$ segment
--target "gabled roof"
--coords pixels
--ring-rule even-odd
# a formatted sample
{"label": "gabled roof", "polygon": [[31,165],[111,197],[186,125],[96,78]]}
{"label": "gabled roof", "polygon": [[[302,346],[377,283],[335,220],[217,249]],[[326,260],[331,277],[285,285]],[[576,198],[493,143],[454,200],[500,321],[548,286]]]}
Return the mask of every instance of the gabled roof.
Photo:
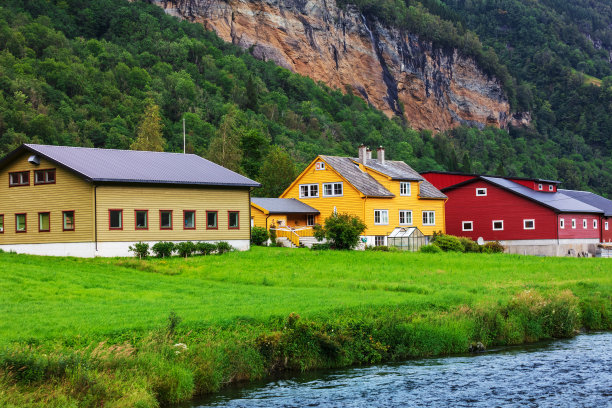
{"label": "gabled roof", "polygon": [[592,206],[598,208],[603,211],[606,217],[612,217],[612,200],[607,199],[591,192],[574,190],[570,190],[560,189],[558,191],[568,196],[587,204]]}
{"label": "gabled roof", "polygon": [[[386,160],[385,164],[381,164],[380,161],[372,159],[367,159],[365,165],[373,170],[383,174],[389,177],[393,180],[408,181],[421,181],[425,179],[422,176],[403,161],[394,161]],[[358,163],[359,159],[357,158],[351,159]]]}
{"label": "gabled roof", "polygon": [[192,154],[88,148],[31,144],[24,144],[8,155],[0,161],[0,168],[20,153],[26,151],[39,155],[80,175],[88,181],[97,182],[131,183],[172,184],[225,186],[236,187],[260,187],[259,183],[203,158]]}
{"label": "gabled roof", "polygon": [[502,178],[512,180],[518,180],[531,181],[539,183],[556,184],[561,184],[561,181],[544,179],[537,178],[523,177],[504,176],[502,177],[494,175],[487,175],[471,173],[456,172],[448,171],[442,171],[432,170],[430,171],[424,171],[420,173],[421,175],[426,174],[442,174],[449,175],[466,176],[470,176],[476,178],[482,176],[498,178]]}
{"label": "gabled roof", "polygon": [[482,176],[442,189],[445,191],[453,190],[472,183],[479,180],[483,180],[518,195],[559,212],[596,213],[602,213],[603,211],[597,208],[575,199],[558,191],[554,193],[540,191],[536,191],[517,183],[503,178],[495,177]]}
{"label": "gabled roof", "polygon": [[265,210],[270,214],[319,214],[320,212],[316,209],[293,198],[288,199],[278,198],[268,198],[252,197],[251,200],[253,204],[260,208]]}

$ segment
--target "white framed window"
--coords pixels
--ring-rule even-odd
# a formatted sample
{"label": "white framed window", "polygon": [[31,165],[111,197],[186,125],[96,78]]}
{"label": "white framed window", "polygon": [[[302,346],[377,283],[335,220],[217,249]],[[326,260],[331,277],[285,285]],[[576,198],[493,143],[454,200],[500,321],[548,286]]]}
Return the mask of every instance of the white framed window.
{"label": "white framed window", "polygon": [[313,214],[308,214],[307,217],[307,226],[314,226],[315,224],[315,215]]}
{"label": "white framed window", "polygon": [[552,191],[550,192],[554,191],[554,186],[553,185],[549,185],[549,191]]}
{"label": "white framed window", "polygon": [[583,219],[583,229],[586,229],[587,227],[587,220],[585,219]]}
{"label": "white framed window", "polygon": [[462,231],[473,231],[473,221],[463,221],[462,224]]}
{"label": "white framed window", "polygon": [[375,236],[374,238],[375,246],[384,246],[385,244],[385,236]]}
{"label": "white framed window", "polygon": [[576,220],[574,219],[571,220],[572,228],[573,229],[577,228],[576,227]]}
{"label": "white framed window", "polygon": [[542,184],[538,184],[538,190],[543,190],[543,185]]}
{"label": "white framed window", "polygon": [[312,198],[319,197],[318,184],[304,184],[300,185],[300,198]]}
{"label": "white framed window", "polygon": [[503,230],[504,228],[504,221],[502,220],[493,220],[492,223],[492,228],[494,231]]}
{"label": "white framed window", "polygon": [[604,228],[606,231],[609,230],[609,222],[605,222],[604,224]]}
{"label": "white framed window", "polygon": [[374,210],[374,224],[377,225],[388,225],[389,223],[388,210]]}
{"label": "white framed window", "polygon": [[560,228],[563,229],[565,228],[565,221],[562,217],[560,220]]}
{"label": "white framed window", "polygon": [[400,196],[410,196],[411,194],[411,187],[410,182],[400,182]]}
{"label": "white framed window", "polygon": [[326,197],[334,197],[343,196],[343,183],[341,182],[336,182],[332,183],[323,183],[323,196]]}
{"label": "white framed window", "polygon": [[533,219],[524,219],[523,222],[525,231],[526,230],[534,230],[535,228],[535,220]]}
{"label": "white framed window", "polygon": [[596,219],[594,219],[593,222],[593,228],[596,229],[598,224],[598,223]]}
{"label": "white framed window", "polygon": [[325,170],[325,163],[323,162],[319,162],[315,163],[315,170]]}
{"label": "white framed window", "polygon": [[410,210],[399,210],[399,224],[402,225],[412,225],[412,211]]}
{"label": "white framed window", "polygon": [[423,211],[422,213],[423,225],[426,226],[431,226],[435,225],[435,211]]}
{"label": "white framed window", "polygon": [[487,196],[487,188],[476,188],[476,196]]}

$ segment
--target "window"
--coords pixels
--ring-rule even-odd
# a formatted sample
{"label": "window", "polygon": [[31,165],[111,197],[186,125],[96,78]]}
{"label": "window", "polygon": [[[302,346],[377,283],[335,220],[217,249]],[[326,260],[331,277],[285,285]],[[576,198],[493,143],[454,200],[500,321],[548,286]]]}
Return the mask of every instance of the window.
{"label": "window", "polygon": [[543,190],[543,185],[542,184],[538,184],[538,190]]}
{"label": "window", "polygon": [[196,220],[195,215],[196,215],[194,210],[184,210],[183,213],[183,228],[186,229],[196,229]]}
{"label": "window", "polygon": [[160,229],[173,229],[172,218],[172,210],[160,210]]}
{"label": "window", "polygon": [[487,188],[476,188],[476,196],[487,196]]}
{"label": "window", "polygon": [[35,170],[34,173],[34,183],[35,185],[46,184],[54,184],[56,179],[55,177],[56,171],[55,169],[45,169],[43,170]]}
{"label": "window", "polygon": [[239,212],[237,211],[229,211],[228,214],[228,228],[231,229],[239,229]]}
{"label": "window", "polygon": [[400,182],[400,196],[410,196],[411,194],[411,187],[410,182]]}
{"label": "window", "polygon": [[524,219],[523,222],[525,231],[526,230],[534,230],[535,228],[535,220],[531,219]]}
{"label": "window", "polygon": [[303,184],[305,185],[300,185],[300,198],[307,198],[318,197],[319,195],[318,188],[318,184]]}
{"label": "window", "polygon": [[3,233],[4,231],[4,215],[2,214],[0,214],[0,233]]}
{"label": "window", "polygon": [[375,246],[384,246],[385,244],[385,236],[374,236]]}
{"label": "window", "polygon": [[50,213],[48,212],[40,212],[38,213],[39,225],[39,232],[49,232],[50,230]]}
{"label": "window", "polygon": [[73,211],[63,211],[63,231],[74,231],[75,229],[75,212]]}
{"label": "window", "polygon": [[554,191],[554,186],[553,185],[549,185],[549,191],[552,191],[550,192]]}
{"label": "window", "polygon": [[341,182],[338,182],[334,183],[323,183],[323,196],[325,197],[342,196],[343,194],[343,183]]}
{"label": "window", "polygon": [[315,215],[313,214],[308,214],[307,217],[307,226],[314,226],[315,224]]}
{"label": "window", "polygon": [[575,229],[576,227],[576,220],[574,219],[571,220],[572,225],[572,229]]}
{"label": "window", "polygon": [[15,222],[16,232],[19,233],[23,233],[27,232],[27,214],[23,213],[21,214],[15,214]]}
{"label": "window", "polygon": [[9,173],[9,185],[10,187],[21,186],[27,186],[30,184],[29,181],[29,171],[26,171],[22,172],[17,172]]}
{"label": "window", "polygon": [[148,228],[148,210],[135,210],[135,229],[140,230],[147,230]]}
{"label": "window", "polygon": [[323,162],[319,162],[315,163],[315,170],[325,170],[325,163]]}
{"label": "window", "polygon": [[[606,231],[609,230],[609,222],[605,222],[604,227],[604,228]],[[0,219],[2,222],[3,224],[3,217],[2,215]],[[2,230],[3,232],[3,227]]]}
{"label": "window", "polygon": [[218,219],[218,215],[217,211],[206,211],[206,216],[207,224],[206,228],[209,229],[218,229],[218,222],[217,224]]}
{"label": "window", "polygon": [[597,221],[595,218],[593,221],[593,228],[596,229],[597,227]]}
{"label": "window", "polygon": [[122,210],[120,209],[112,209],[110,210],[109,211],[109,229],[114,229],[119,230],[123,229],[122,216]]}
{"label": "window", "polygon": [[495,220],[493,221],[492,222],[492,229],[495,230],[502,230],[504,229],[503,220]]}
{"label": "window", "polygon": [[374,210],[374,224],[377,225],[387,225],[389,224],[388,211],[389,210]]}
{"label": "window", "polygon": [[402,225],[412,225],[412,211],[408,210],[399,210],[399,224]]}
{"label": "window", "polygon": [[435,225],[435,211],[423,211],[422,213],[423,225],[426,226],[431,226]]}
{"label": "window", "polygon": [[564,219],[560,219],[560,228],[563,229],[565,228],[565,224]]}
{"label": "window", "polygon": [[586,229],[587,227],[587,220],[585,219],[583,219],[583,228]]}
{"label": "window", "polygon": [[463,221],[462,224],[462,231],[473,231],[473,221]]}

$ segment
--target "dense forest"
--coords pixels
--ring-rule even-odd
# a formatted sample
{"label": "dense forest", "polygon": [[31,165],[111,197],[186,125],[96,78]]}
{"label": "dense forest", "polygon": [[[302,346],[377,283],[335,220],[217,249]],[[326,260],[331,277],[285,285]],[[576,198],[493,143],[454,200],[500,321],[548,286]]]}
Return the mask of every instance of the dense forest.
{"label": "dense forest", "polygon": [[[552,49],[545,52],[550,65],[544,65],[537,40],[515,26],[500,31],[501,24],[487,13],[492,3],[521,3],[513,0],[490,2],[452,2],[426,1],[421,4],[404,3],[393,23],[422,34],[439,46],[456,46],[480,62],[486,72],[501,78],[515,109],[533,111],[533,126],[527,129],[461,128],[438,134],[410,129],[400,118],[390,119],[351,94],[335,90],[267,62],[258,61],[247,52],[224,42],[201,26],[168,16],[160,8],[141,2],[118,0],[8,0],[0,7],[0,153],[4,154],[24,142],[32,142],[128,149],[142,145],[139,136],[152,130],[161,134],[156,147],[168,151],[183,151],[182,123],[185,119],[188,151],[210,158],[265,184],[255,194],[278,195],[299,169],[319,154],[355,155],[358,144],[386,145],[389,158],[406,161],[418,170],[437,169],[457,170],[561,179],[567,188],[585,188],[612,195],[612,146],[609,138],[611,90],[610,65],[603,64],[603,48],[610,44],[606,26],[595,23],[577,34],[555,32],[554,25],[534,25],[544,30],[542,40]],[[430,24],[454,27],[449,36],[426,34]],[[564,18],[576,11],[541,7],[559,18],[559,30],[566,25]],[[372,18],[388,18],[379,9],[363,3],[360,8],[378,10]],[[373,2],[390,6],[401,4],[391,0]],[[578,50],[569,57],[562,45]],[[470,15],[482,7],[482,19]],[[511,52],[499,44],[514,44]],[[401,23],[397,16],[413,19]],[[583,38],[580,44],[566,45]]]}

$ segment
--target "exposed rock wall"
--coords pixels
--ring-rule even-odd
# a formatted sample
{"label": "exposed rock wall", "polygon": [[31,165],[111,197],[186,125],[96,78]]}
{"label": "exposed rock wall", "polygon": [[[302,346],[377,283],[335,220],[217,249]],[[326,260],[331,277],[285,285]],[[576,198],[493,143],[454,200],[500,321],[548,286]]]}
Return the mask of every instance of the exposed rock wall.
{"label": "exposed rock wall", "polygon": [[384,26],[376,21],[368,20],[354,8],[339,9],[333,0],[148,0],[161,6],[170,14],[201,23],[218,34],[222,38],[243,48],[251,48],[255,57],[272,61],[293,71],[325,83],[332,87],[343,89],[348,85],[369,103],[389,115],[401,114],[417,129],[445,130],[461,124],[506,127],[509,119],[509,104],[498,81],[482,73],[472,59],[461,56],[456,50],[433,49],[431,43],[419,40],[417,36]]}

